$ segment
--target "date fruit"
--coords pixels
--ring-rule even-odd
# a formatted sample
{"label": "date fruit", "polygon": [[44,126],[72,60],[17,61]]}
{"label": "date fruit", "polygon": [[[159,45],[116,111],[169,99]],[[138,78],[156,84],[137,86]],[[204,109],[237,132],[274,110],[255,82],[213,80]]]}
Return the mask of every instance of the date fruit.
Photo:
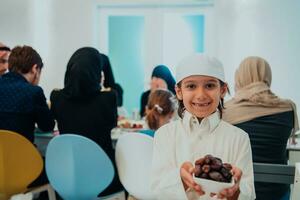
{"label": "date fruit", "polygon": [[220,182],[227,182],[227,183],[231,182],[232,176],[231,170],[232,168],[231,164],[227,163],[222,163],[222,159],[215,157],[211,155],[206,155],[206,156],[195,161],[195,177],[208,179]]}

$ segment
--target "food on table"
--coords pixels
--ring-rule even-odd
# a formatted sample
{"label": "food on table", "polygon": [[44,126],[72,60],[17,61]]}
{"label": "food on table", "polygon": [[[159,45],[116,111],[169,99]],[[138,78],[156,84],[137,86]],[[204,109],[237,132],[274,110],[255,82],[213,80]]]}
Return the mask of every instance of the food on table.
{"label": "food on table", "polygon": [[131,122],[125,119],[126,120],[121,120],[118,122],[118,126],[119,128],[134,129],[141,129],[143,128],[143,124],[134,122]]}

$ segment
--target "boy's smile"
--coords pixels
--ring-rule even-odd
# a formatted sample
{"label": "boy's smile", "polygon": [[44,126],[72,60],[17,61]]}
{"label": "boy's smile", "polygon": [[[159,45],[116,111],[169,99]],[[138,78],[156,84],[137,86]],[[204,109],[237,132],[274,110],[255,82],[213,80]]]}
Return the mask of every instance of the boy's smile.
{"label": "boy's smile", "polygon": [[221,98],[225,96],[227,89],[226,85],[222,87],[219,80],[213,77],[196,75],[197,76],[191,76],[184,78],[181,82],[180,87],[176,87],[176,92],[178,99],[182,100],[185,108],[189,112],[194,115],[200,120],[205,117],[206,117],[215,112],[219,104]]}

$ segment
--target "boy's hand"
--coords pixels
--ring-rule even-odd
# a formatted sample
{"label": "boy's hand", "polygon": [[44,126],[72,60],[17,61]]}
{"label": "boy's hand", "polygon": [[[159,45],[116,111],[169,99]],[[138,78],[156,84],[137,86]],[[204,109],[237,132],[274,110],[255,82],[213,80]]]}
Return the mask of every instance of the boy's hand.
{"label": "boy's hand", "polygon": [[206,194],[204,193],[206,192],[202,191],[201,186],[196,183],[193,178],[193,174],[195,169],[192,163],[190,162],[187,162],[183,163],[180,169],[180,174],[185,190],[191,189],[198,193],[199,195],[200,196]]}
{"label": "boy's hand", "polygon": [[[238,168],[234,166],[233,165],[232,171],[233,177],[231,178],[234,178],[234,183],[235,183],[232,187],[224,189],[225,190],[219,191],[221,192],[217,194],[217,198],[221,199],[226,198],[229,200],[234,200],[238,199],[239,193],[240,193],[239,188],[239,183],[242,175],[242,171]],[[212,193],[210,196],[214,196],[215,194]]]}

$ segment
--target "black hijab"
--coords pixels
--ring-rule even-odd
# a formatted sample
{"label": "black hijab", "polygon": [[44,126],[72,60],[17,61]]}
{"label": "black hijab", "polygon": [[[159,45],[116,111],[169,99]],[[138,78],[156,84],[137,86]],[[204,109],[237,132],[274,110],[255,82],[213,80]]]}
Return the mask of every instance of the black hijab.
{"label": "black hijab", "polygon": [[113,88],[115,84],[115,81],[113,73],[110,62],[108,56],[107,56],[104,54],[100,54],[101,56],[102,61],[103,65],[103,71],[105,79],[104,80],[104,87],[107,88]]}
{"label": "black hijab", "polygon": [[70,99],[89,99],[89,97],[97,95],[100,91],[100,81],[101,77],[102,65],[100,54],[95,48],[89,47],[85,47],[77,50],[71,57],[67,65],[67,69],[65,75],[64,86],[63,93]]}
{"label": "black hijab", "polygon": [[176,83],[174,78],[171,73],[171,72],[167,66],[163,65],[157,65],[153,70],[151,77],[155,77],[163,79],[167,84],[168,90],[175,94],[175,85]]}

